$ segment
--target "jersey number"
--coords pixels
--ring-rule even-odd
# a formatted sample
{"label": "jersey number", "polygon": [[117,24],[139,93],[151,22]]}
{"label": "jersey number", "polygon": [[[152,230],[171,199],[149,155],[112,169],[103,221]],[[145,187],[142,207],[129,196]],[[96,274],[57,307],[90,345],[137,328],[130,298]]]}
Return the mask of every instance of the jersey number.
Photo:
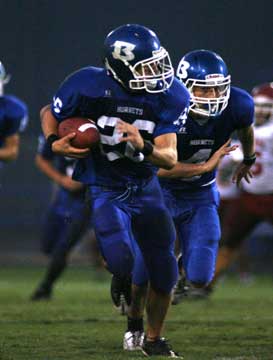
{"label": "jersey number", "polygon": [[[126,145],[124,154],[123,154],[115,149],[115,145],[119,144],[120,140],[121,134],[117,132],[116,127],[115,128],[118,118],[114,117],[101,116],[97,122],[98,127],[103,129],[107,126],[113,128],[112,135],[105,135],[101,134],[100,139],[101,137],[101,143],[108,145],[113,146],[113,151],[107,152],[106,155],[109,161],[113,161],[120,158],[126,157],[130,159],[135,162],[140,162],[144,160],[144,157],[142,153],[137,153],[134,147],[131,142],[127,142]],[[136,119],[132,124],[140,130],[147,132],[149,134],[153,134],[155,126],[154,122],[148,120],[144,120]]]}
{"label": "jersey number", "polygon": [[[188,163],[197,164],[204,163],[209,159],[212,149],[201,149],[195,153],[191,157],[186,160],[183,160],[183,162]],[[190,178],[184,178],[181,180],[186,181],[190,181],[188,182],[194,181],[200,178],[203,175],[197,175]]]}

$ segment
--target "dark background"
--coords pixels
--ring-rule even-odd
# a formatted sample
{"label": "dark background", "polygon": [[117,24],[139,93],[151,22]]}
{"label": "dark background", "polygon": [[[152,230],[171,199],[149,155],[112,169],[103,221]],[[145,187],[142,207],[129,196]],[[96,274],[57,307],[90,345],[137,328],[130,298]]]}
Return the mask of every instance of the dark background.
{"label": "dark background", "polygon": [[216,51],[225,59],[231,74],[233,84],[244,88],[249,91],[258,83],[273,80],[272,65],[272,1],[266,0],[187,0],[168,1],[158,0],[125,1],[117,0],[113,1],[61,0],[0,0],[0,10],[1,60],[12,77],[11,82],[6,87],[5,91],[16,95],[28,104],[30,113],[30,122],[27,130],[22,137],[21,153],[18,160],[4,169],[0,191],[0,247],[2,255],[15,251],[29,253],[29,249],[37,250],[39,246],[39,234],[42,217],[48,203],[50,189],[48,181],[33,165],[37,142],[37,136],[40,130],[39,111],[42,106],[48,103],[60,83],[70,72],[87,65],[100,66],[102,44],[107,33],[114,28],[125,23],[138,23],[151,28],[157,33],[164,47],[169,51],[175,67],[184,53],[199,48],[204,48]]}

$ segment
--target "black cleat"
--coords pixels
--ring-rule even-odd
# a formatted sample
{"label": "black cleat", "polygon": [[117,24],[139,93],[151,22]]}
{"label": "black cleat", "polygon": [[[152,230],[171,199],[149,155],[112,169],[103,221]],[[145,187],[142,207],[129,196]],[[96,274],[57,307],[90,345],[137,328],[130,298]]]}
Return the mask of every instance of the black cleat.
{"label": "black cleat", "polygon": [[156,339],[158,340],[152,341],[147,341],[146,337],[145,336],[143,344],[142,349],[143,354],[149,357],[150,356],[165,356],[171,358],[176,358],[183,359],[183,357],[178,355],[178,353],[174,352],[171,347],[166,340],[167,339],[161,338]]}
{"label": "black cleat", "polygon": [[207,287],[202,288],[198,288],[190,287],[188,291],[187,295],[189,299],[198,300],[204,300],[208,299],[213,291],[213,290],[212,286],[208,285]]}
{"label": "black cleat", "polygon": [[[130,305],[131,301],[131,278],[120,278],[116,276],[112,275],[111,286],[111,297],[114,304],[117,308],[119,308],[124,309],[126,305],[127,307]],[[122,310],[122,314],[124,314],[124,310]]]}
{"label": "black cleat", "polygon": [[188,296],[189,288],[186,283],[186,279],[185,276],[181,275],[180,276],[177,283],[174,288],[173,292],[172,301],[172,305],[176,305],[180,303],[184,298]]}
{"label": "black cleat", "polygon": [[34,292],[30,298],[31,301],[37,301],[46,300],[50,300],[52,295],[52,289],[50,288],[46,288],[41,286]]}

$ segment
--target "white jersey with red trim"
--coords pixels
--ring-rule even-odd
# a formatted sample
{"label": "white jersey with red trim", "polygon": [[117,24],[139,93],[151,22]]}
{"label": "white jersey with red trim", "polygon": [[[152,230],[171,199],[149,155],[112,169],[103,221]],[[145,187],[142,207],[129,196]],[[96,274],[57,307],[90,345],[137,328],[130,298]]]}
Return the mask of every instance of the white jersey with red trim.
{"label": "white jersey with red trim", "polygon": [[242,182],[243,189],[249,193],[258,194],[273,194],[273,122],[271,121],[263,125],[257,126],[254,127],[255,140],[256,150],[256,154],[257,158],[256,162],[251,169],[254,176],[249,184],[245,181]]}

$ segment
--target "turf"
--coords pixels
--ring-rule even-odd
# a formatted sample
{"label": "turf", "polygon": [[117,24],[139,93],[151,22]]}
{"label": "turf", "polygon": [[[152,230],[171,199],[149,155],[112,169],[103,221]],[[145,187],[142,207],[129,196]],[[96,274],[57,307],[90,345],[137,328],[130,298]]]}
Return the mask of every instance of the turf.
{"label": "turf", "polygon": [[[109,275],[105,272],[97,274],[86,268],[70,268],[56,286],[53,300],[48,302],[30,303],[29,297],[42,274],[42,268],[14,267],[1,268],[0,289],[0,360],[99,360],[140,359],[145,357],[140,353],[125,353],[122,349],[122,340],[127,320],[116,313],[109,299]],[[175,350],[183,354],[186,360],[194,359],[235,360],[273,359],[273,299],[272,280],[268,277],[259,277],[251,286],[241,286],[235,279],[228,279],[220,285],[211,298],[205,301],[186,302],[171,308],[165,331]]]}

